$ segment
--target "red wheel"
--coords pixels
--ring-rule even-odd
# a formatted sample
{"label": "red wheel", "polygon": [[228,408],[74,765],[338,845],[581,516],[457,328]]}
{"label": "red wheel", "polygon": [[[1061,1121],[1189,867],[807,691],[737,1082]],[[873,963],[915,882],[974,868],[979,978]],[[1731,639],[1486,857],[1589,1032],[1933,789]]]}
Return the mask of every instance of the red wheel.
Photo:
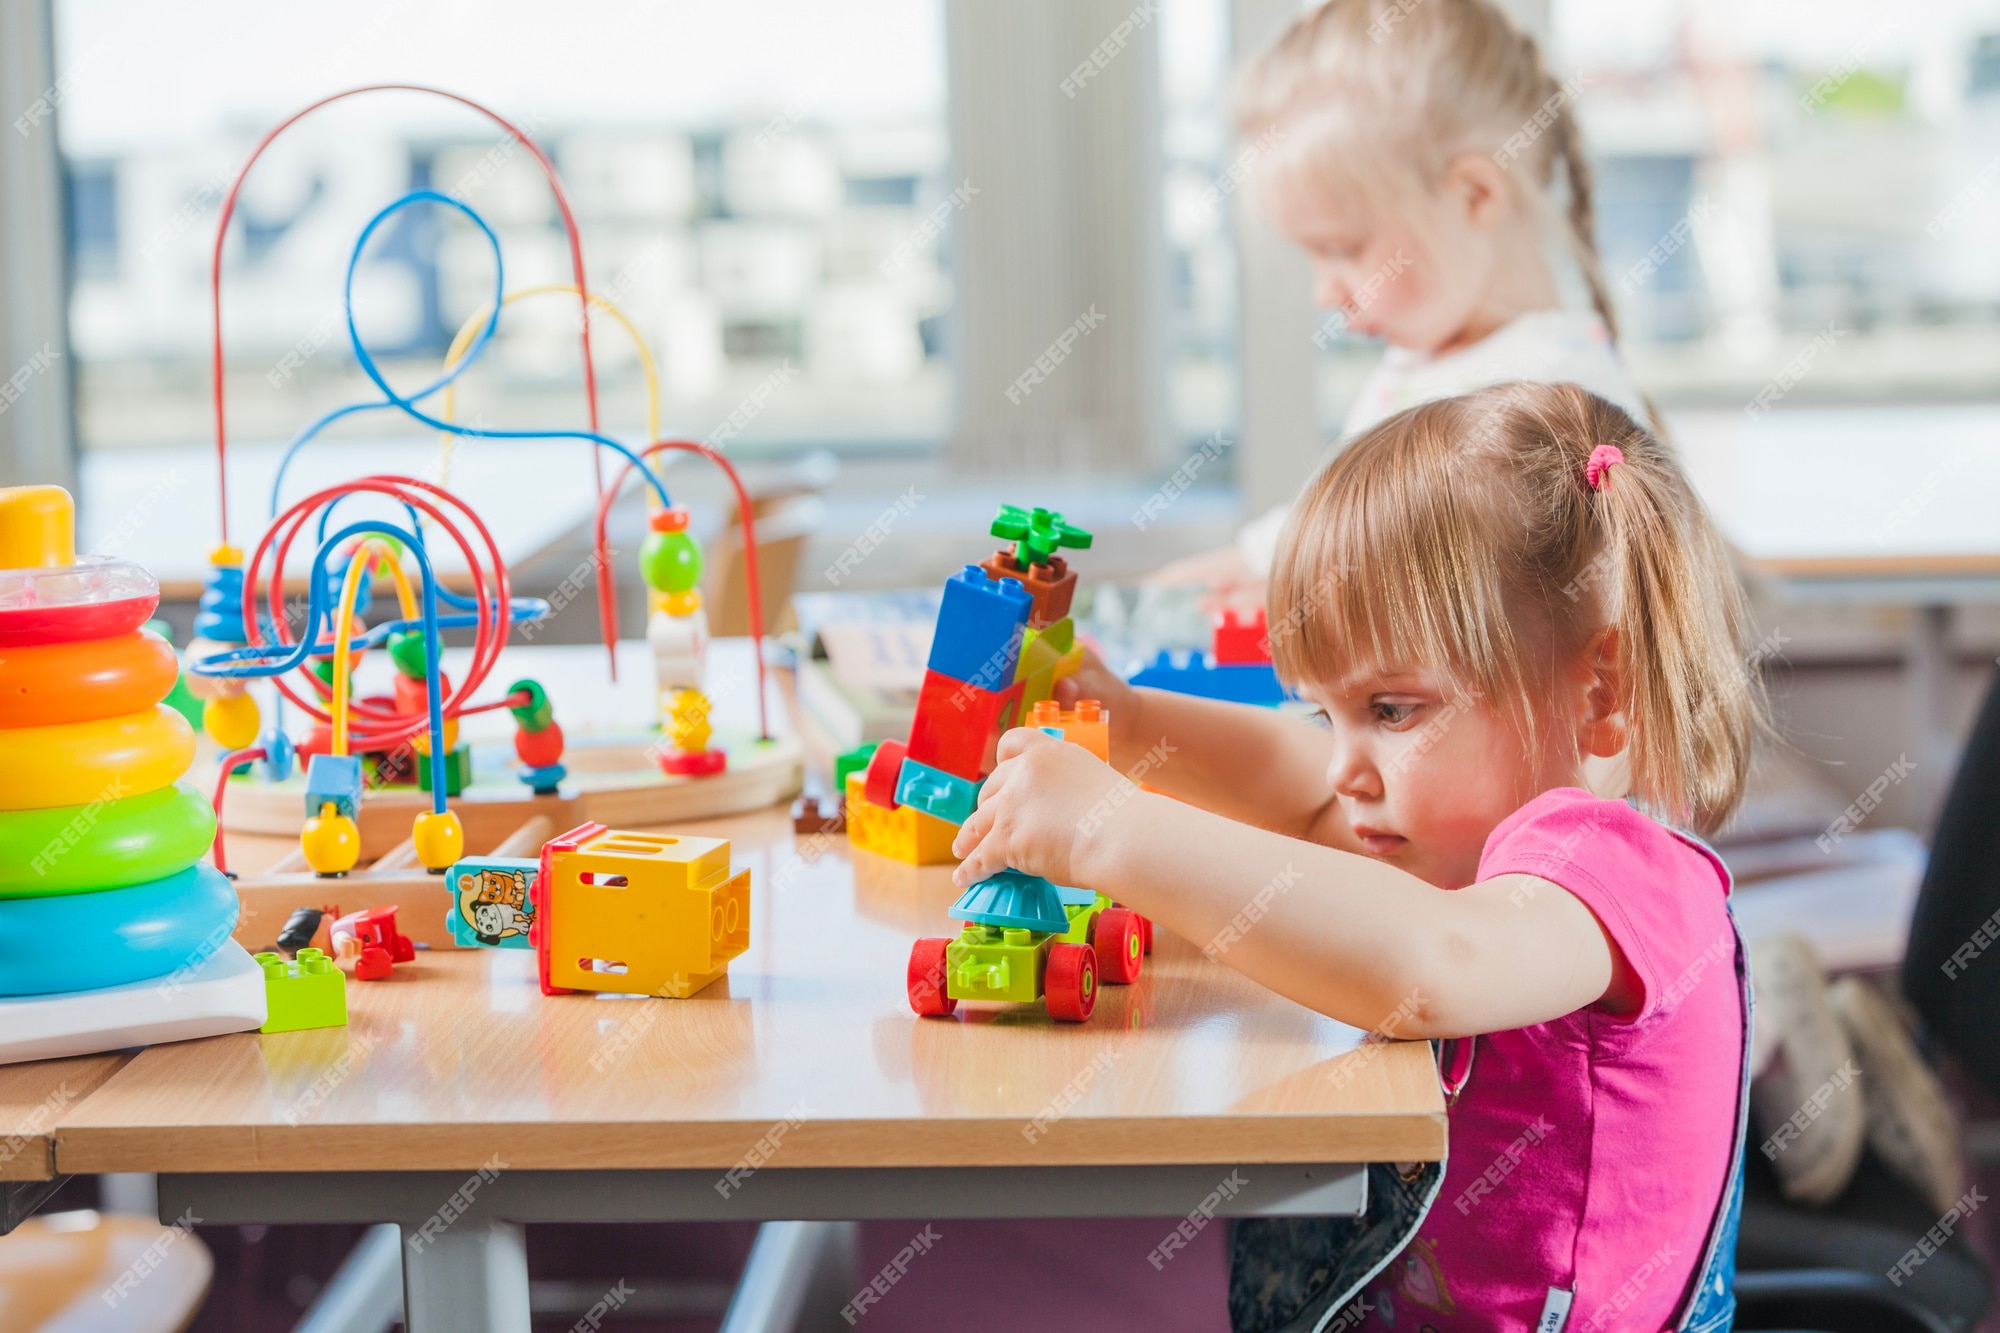
{"label": "red wheel", "polygon": [[1044,983],[1045,1000],[1051,1017],[1059,1020],[1081,1022],[1089,1019],[1094,1008],[1097,986],[1095,951],[1087,944],[1057,943],[1051,946],[1047,962]]}
{"label": "red wheel", "polygon": [[1153,924],[1150,919],[1139,915],[1140,928],[1144,953],[1149,955],[1153,952],[1154,944],[1154,933]]}
{"label": "red wheel", "polygon": [[888,740],[882,742],[871,757],[865,773],[864,792],[868,800],[883,809],[892,810],[900,808],[895,795],[903,762],[907,755],[907,747],[902,741]]}
{"label": "red wheel", "polygon": [[914,942],[907,969],[906,984],[909,1001],[914,1012],[921,1016],[944,1016],[954,1013],[957,1002],[946,990],[946,950],[950,941],[942,938],[921,938]]}
{"label": "red wheel", "polygon": [[1090,926],[1089,939],[1096,956],[1096,966],[1100,978],[1104,984],[1130,984],[1139,978],[1144,954],[1139,915],[1123,907],[1110,907],[1097,914]]}

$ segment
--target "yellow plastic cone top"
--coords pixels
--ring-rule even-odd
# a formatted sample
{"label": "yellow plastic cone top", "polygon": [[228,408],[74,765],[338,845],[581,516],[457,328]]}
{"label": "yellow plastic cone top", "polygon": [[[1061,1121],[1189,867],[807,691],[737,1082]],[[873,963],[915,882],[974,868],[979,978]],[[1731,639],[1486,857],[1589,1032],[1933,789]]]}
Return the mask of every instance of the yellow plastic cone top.
{"label": "yellow plastic cone top", "polygon": [[0,488],[0,569],[52,568],[75,564],[74,507],[70,494],[59,486],[39,485]]}

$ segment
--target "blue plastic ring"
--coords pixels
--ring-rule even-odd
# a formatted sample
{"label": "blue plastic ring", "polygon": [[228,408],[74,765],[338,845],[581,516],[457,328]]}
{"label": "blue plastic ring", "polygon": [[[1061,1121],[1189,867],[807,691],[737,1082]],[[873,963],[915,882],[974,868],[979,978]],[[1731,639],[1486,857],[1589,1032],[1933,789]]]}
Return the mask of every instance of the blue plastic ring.
{"label": "blue plastic ring", "polygon": [[38,995],[103,988],[168,975],[198,965],[226,944],[239,916],[239,901],[233,885],[211,866],[201,862],[169,876],[136,885],[94,893],[0,900],[0,996]]}

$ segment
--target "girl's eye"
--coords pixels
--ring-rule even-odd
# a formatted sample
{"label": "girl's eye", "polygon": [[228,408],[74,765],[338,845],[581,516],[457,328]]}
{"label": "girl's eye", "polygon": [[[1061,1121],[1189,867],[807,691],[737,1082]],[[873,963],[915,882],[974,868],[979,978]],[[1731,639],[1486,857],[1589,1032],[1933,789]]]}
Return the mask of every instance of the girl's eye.
{"label": "girl's eye", "polygon": [[1392,727],[1400,726],[1413,718],[1417,705],[1405,703],[1376,702],[1370,706],[1378,720]]}

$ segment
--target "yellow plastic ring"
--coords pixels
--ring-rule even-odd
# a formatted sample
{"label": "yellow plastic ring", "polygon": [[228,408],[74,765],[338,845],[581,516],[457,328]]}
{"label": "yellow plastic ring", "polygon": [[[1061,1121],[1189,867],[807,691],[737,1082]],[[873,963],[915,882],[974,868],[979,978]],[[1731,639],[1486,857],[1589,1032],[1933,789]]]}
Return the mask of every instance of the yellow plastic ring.
{"label": "yellow plastic ring", "polygon": [[0,729],[0,810],[23,810],[83,804],[144,794],[170,785],[188,769],[194,755],[195,737],[182,715],[163,704],[143,711],[91,721],[44,726]]}

